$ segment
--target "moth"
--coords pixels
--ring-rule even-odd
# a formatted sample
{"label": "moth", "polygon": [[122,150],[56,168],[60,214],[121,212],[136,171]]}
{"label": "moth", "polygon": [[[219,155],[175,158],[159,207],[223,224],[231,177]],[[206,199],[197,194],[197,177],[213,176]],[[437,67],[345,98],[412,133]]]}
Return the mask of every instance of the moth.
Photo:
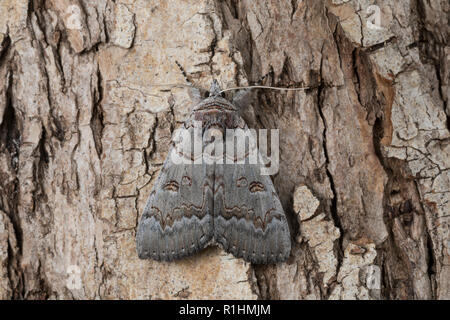
{"label": "moth", "polygon": [[[159,261],[171,261],[191,255],[212,244],[218,244],[227,252],[254,264],[266,264],[284,261],[289,257],[291,248],[291,238],[285,214],[270,177],[260,173],[260,165],[252,164],[248,161],[231,163],[224,161],[200,161],[189,153],[184,152],[180,145],[172,144],[171,148],[149,197],[137,230],[136,240],[138,256],[142,259],[151,259]],[[206,133],[213,129],[226,140],[234,137],[227,135],[228,129],[248,129],[235,104],[222,97],[220,87],[215,79],[210,87],[209,97],[199,102],[192,110],[182,128],[194,134],[195,123],[201,123],[201,130],[197,133],[204,145],[214,139]],[[192,160],[185,163],[173,161],[173,155]],[[248,153],[244,153],[244,158],[248,157]]]}

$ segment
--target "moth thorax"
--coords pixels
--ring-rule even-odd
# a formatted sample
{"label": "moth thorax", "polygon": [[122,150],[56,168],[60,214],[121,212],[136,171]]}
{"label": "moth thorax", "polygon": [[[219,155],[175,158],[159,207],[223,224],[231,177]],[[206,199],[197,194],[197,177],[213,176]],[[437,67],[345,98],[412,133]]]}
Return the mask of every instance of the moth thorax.
{"label": "moth thorax", "polygon": [[223,124],[218,123],[214,123],[207,126],[207,129],[215,133],[216,134],[220,133],[223,134],[225,128],[224,128]]}
{"label": "moth thorax", "polygon": [[226,126],[228,122],[227,119],[227,115],[224,113],[215,112],[217,113],[206,113],[204,114],[202,119],[203,121],[203,125],[205,129],[218,129],[224,131]]}

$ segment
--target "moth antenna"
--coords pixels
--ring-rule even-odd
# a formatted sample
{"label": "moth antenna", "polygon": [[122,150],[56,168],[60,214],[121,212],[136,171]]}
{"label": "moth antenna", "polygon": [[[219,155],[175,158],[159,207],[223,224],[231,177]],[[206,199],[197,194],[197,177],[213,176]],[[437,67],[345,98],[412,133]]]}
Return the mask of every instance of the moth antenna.
{"label": "moth antenna", "polygon": [[192,82],[190,81],[186,72],[180,63],[176,60],[175,61],[175,62],[179,68],[185,80],[189,85],[194,86]]}
{"label": "moth antenna", "polygon": [[270,86],[256,85],[252,85],[254,86],[249,86],[235,87],[222,90],[218,93],[221,93],[234,90],[251,89],[266,89],[284,91],[296,91],[305,90],[313,88],[314,87],[299,87],[295,88],[277,87]]}
{"label": "moth antenna", "polygon": [[259,79],[254,85],[238,87],[229,88],[221,90],[219,93],[220,94],[224,92],[235,90],[256,89],[266,89],[284,91],[296,91],[305,90],[313,88],[314,87],[298,87],[294,88],[278,87],[268,86],[262,85],[263,81],[268,77],[272,75],[273,75],[273,70],[271,70],[268,72]]}

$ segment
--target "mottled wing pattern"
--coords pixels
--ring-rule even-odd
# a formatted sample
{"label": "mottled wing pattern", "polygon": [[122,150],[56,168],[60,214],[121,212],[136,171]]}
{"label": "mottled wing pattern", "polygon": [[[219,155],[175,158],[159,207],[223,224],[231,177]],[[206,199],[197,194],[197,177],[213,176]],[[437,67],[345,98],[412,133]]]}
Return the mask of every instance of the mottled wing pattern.
{"label": "mottled wing pattern", "polygon": [[[212,215],[213,207],[213,165],[199,164],[176,164],[172,161],[171,152],[177,152],[180,156],[191,157],[191,154],[185,154],[176,145],[172,147],[149,197],[140,222],[138,228],[136,237],[138,254],[141,259],[150,258],[156,260],[169,261],[187,256],[206,247],[213,237],[213,219]],[[184,127],[189,127],[191,121],[187,121]]]}
{"label": "mottled wing pattern", "polygon": [[[256,264],[264,264],[284,261],[289,257],[291,246],[289,229],[284,212],[271,180],[269,176],[260,174],[260,164],[249,164],[248,153],[244,153],[245,163],[223,164],[215,164],[214,198],[214,238],[226,251],[231,253],[235,256]],[[236,113],[235,127],[244,122]],[[248,129],[246,124],[243,128]]]}
{"label": "mottled wing pattern", "polygon": [[[218,243],[228,252],[247,261],[258,264],[273,263],[287,260],[291,246],[289,228],[279,199],[269,176],[260,174],[260,164],[249,164],[249,153],[244,153],[233,160],[238,161],[244,159],[245,163],[220,163],[207,164],[204,160],[199,164],[190,163],[176,164],[172,161],[172,153],[194,161],[193,155],[185,153],[182,144],[175,144],[171,150],[150,195],[137,230],[137,249],[139,257],[170,261],[184,257],[200,250],[212,242]],[[201,135],[200,140],[204,147],[213,140],[205,134],[206,130],[213,128],[219,130],[219,137],[222,132],[225,140],[238,138],[226,135],[226,129],[248,129],[244,121],[238,114],[235,106],[219,96],[220,88],[215,80],[210,89],[211,96],[198,104],[184,125],[185,129],[191,130],[191,137],[195,134]],[[194,130],[194,123],[201,123],[202,130]]]}

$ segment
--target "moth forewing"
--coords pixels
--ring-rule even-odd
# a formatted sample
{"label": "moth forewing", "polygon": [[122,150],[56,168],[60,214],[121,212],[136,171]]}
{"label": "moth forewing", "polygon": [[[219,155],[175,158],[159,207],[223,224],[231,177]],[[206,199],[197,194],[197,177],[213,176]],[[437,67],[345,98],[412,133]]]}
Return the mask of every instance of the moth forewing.
{"label": "moth forewing", "polygon": [[[262,174],[265,164],[256,162],[261,156],[256,145],[256,135],[247,128],[236,130],[231,130],[243,119],[236,113],[230,127],[226,129],[227,152],[226,150],[227,160],[225,164],[215,164],[214,210],[214,239],[228,252],[247,261],[257,264],[273,263],[283,261],[289,257],[291,246],[289,229],[284,212],[270,177]],[[240,141],[241,144],[234,148],[232,141]]]}
{"label": "moth forewing", "polygon": [[[195,154],[190,153],[187,144],[191,142],[186,139],[184,144],[176,144],[172,146],[160,172],[156,182],[149,197],[141,219],[139,223],[136,237],[138,254],[141,259],[151,258],[152,259],[169,261],[185,257],[202,249],[210,243],[213,237],[213,219],[212,215],[213,205],[213,167],[204,163],[196,164]],[[189,134],[191,141],[195,139],[195,128],[185,125],[184,127]],[[175,164],[172,157],[183,160]]]}

